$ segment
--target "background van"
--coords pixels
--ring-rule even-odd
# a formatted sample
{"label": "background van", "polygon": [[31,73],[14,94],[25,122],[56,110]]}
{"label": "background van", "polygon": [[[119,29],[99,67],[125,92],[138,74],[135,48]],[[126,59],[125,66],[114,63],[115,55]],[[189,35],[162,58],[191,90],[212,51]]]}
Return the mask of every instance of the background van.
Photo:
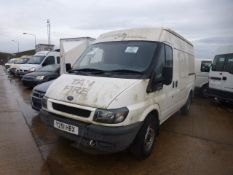
{"label": "background van", "polygon": [[42,51],[38,52],[30,58],[30,60],[25,64],[21,65],[17,70],[17,75],[19,75],[21,77],[26,74],[32,72],[33,72],[41,68],[42,67],[53,64],[59,64],[60,62],[60,53],[56,51]]}
{"label": "background van", "polygon": [[210,95],[221,100],[224,100],[233,102],[233,50],[231,50],[231,51],[219,54],[215,56],[210,72],[209,77],[209,91]]}
{"label": "background van", "polygon": [[195,72],[196,76],[195,83],[195,91],[201,95],[203,97],[208,97],[208,90],[209,74],[210,68],[212,61],[213,60],[207,59],[200,59],[196,58],[195,61]]}

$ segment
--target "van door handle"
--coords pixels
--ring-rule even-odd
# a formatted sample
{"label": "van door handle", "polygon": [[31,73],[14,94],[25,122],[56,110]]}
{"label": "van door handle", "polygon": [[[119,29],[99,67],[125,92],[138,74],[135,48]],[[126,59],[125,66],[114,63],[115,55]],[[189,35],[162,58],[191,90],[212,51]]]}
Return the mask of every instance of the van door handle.
{"label": "van door handle", "polygon": [[222,80],[227,80],[227,77],[222,77]]}
{"label": "van door handle", "polygon": [[178,81],[173,81],[172,84],[172,88],[174,88],[178,87]]}
{"label": "van door handle", "polygon": [[173,80],[172,84],[172,88],[176,87],[175,86],[175,82]]}

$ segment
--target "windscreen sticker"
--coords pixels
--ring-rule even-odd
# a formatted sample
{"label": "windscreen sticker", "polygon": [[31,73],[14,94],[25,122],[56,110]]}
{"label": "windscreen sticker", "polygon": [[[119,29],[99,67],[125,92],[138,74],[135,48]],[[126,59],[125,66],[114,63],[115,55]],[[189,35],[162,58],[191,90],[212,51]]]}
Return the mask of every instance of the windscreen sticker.
{"label": "windscreen sticker", "polygon": [[125,49],[125,53],[131,53],[136,54],[139,48],[140,47],[133,46],[129,46]]}

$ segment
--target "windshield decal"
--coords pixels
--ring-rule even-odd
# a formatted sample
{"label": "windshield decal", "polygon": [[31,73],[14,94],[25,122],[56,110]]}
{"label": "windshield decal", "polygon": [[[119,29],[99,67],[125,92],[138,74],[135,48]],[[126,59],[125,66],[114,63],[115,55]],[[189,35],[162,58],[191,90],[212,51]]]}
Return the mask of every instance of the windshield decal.
{"label": "windshield decal", "polygon": [[65,93],[66,94],[74,94],[79,95],[86,96],[93,85],[94,85],[95,81],[88,80],[84,79],[73,79],[73,83],[72,81],[71,85],[66,85],[63,90]]}
{"label": "windshield decal", "polygon": [[139,48],[140,47],[134,46],[136,47],[129,46],[125,49],[125,53],[131,53],[136,54]]}

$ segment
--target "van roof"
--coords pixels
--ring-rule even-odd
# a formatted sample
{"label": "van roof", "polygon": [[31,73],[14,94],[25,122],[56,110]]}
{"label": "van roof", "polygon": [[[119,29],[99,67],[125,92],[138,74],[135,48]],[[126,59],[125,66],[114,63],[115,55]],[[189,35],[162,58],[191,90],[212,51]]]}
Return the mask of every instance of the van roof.
{"label": "van roof", "polygon": [[102,34],[97,39],[94,43],[104,42],[117,41],[137,40],[140,41],[154,41],[168,43],[172,45],[173,47],[181,50],[185,50],[187,52],[191,54],[193,54],[193,47],[192,43],[179,34],[168,28],[159,27],[155,28],[139,28],[120,30],[114,31]]}
{"label": "van roof", "polygon": [[41,55],[45,56],[50,52],[48,51],[40,51],[34,54],[37,55]]}
{"label": "van roof", "polygon": [[56,55],[56,56],[60,54],[60,52],[54,51],[39,51],[41,52],[37,52],[35,55],[47,56],[50,55]]}
{"label": "van roof", "polygon": [[155,28],[139,28],[120,30],[105,33],[99,36],[99,37],[96,42],[107,40],[131,40],[140,40],[159,41],[163,41],[163,33],[164,31],[166,35],[167,34],[169,33],[179,38],[184,41],[188,44],[192,46],[193,46],[192,43],[179,34],[172,30],[168,28],[160,27]]}

